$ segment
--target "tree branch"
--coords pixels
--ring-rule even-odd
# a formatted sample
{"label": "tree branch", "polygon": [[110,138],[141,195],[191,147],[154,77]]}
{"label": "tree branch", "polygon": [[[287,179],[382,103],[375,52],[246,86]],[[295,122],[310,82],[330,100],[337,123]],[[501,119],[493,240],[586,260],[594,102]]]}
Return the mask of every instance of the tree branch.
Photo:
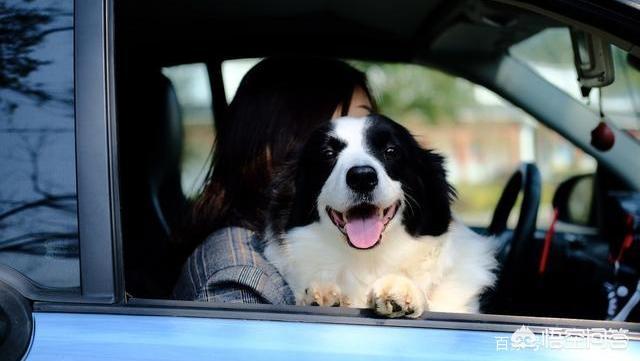
{"label": "tree branch", "polygon": [[39,35],[39,37],[44,37],[53,33],[64,31],[73,30],[73,27],[71,26],[67,27],[65,27],[53,28],[45,30],[42,31]]}
{"label": "tree branch", "polygon": [[0,250],[23,247],[27,245],[43,241],[51,240],[78,239],[78,232],[59,233],[61,232],[42,232],[40,233],[30,233],[3,240],[0,240]]}
{"label": "tree branch", "polygon": [[43,206],[47,207],[58,208],[53,202],[64,200],[71,200],[77,198],[75,194],[64,195],[47,197],[31,202],[27,203],[4,212],[0,214],[0,220],[29,209],[38,207]]}

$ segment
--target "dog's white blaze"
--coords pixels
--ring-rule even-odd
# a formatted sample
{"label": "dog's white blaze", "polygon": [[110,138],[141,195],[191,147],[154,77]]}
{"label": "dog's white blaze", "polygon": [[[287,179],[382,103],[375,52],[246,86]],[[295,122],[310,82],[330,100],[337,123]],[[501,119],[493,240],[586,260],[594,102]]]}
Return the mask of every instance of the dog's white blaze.
{"label": "dog's white blaze", "polygon": [[352,194],[346,183],[346,172],[353,166],[368,165],[376,169],[379,183],[374,193],[374,203],[390,205],[404,197],[400,182],[391,179],[380,162],[368,152],[364,138],[368,124],[364,118],[342,118],[335,121],[334,134],[347,144],[340,154],[332,172],[326,181],[318,198],[318,211],[321,221],[292,229],[284,235],[285,243],[281,245],[270,241],[265,250],[265,255],[278,269],[285,278],[292,289],[298,303],[304,297],[306,288],[313,283],[325,283],[337,285],[350,302],[350,307],[369,308],[367,297],[375,281],[385,276],[396,275],[409,278],[419,287],[427,303],[424,307],[432,311],[451,312],[479,312],[478,297],[483,289],[493,284],[495,277],[492,271],[496,265],[493,242],[476,234],[458,221],[453,221],[448,232],[439,237],[426,236],[414,239],[401,225],[405,201],[384,232],[382,242],[376,247],[365,251],[352,248],[346,242],[342,233],[332,223],[324,210],[327,205],[339,211],[345,211],[351,204]]}
{"label": "dog's white blaze", "polygon": [[332,121],[334,125],[332,135],[338,138],[353,147],[357,147],[364,148],[364,136],[368,125],[366,118],[342,117]]}

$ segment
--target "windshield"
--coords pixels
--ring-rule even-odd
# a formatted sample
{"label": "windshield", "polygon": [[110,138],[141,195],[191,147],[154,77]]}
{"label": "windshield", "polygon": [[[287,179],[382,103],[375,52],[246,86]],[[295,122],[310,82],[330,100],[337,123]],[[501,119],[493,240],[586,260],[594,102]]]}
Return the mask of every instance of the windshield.
{"label": "windshield", "polygon": [[[573,97],[586,104],[596,112],[598,108],[598,90],[594,88],[586,98],[581,95],[574,63],[570,36],[568,28],[551,28],[543,31],[511,47],[510,54],[523,61],[547,80]],[[615,70],[615,81],[610,85],[602,88],[602,103],[605,116],[612,121],[615,126],[626,131],[640,140],[640,72],[631,66],[627,60],[630,55],[625,51],[612,45],[612,53]]]}

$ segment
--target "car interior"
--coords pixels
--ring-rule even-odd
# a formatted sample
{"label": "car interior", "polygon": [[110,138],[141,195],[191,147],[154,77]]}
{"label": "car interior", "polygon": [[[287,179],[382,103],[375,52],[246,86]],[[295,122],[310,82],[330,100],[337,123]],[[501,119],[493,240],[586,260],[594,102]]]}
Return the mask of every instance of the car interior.
{"label": "car interior", "polygon": [[[488,88],[597,160],[596,172],[564,178],[552,193],[552,202],[555,216],[552,224],[540,229],[537,220],[542,194],[542,171],[534,162],[524,162],[512,170],[494,206],[490,222],[473,229],[479,233],[494,236],[499,243],[499,282],[483,296],[483,313],[590,319],[613,319],[632,295],[640,276],[640,249],[636,241],[640,219],[638,192],[640,163],[637,158],[640,142],[620,129],[613,129],[617,145],[610,151],[597,150],[589,141],[589,134],[600,116],[558,89],[509,53],[512,47],[548,29],[576,27],[565,19],[552,18],[498,1],[431,0],[369,1],[227,1],[115,1],[114,26],[117,134],[124,273],[128,299],[168,299],[188,252],[179,238],[193,199],[181,186],[181,161],[185,147],[183,112],[173,84],[161,69],[184,64],[204,63],[207,71],[215,129],[223,119],[227,103],[223,75],[223,62],[236,59],[261,58],[277,55],[309,55],[387,64],[411,64],[440,71]],[[640,307],[635,307],[623,320],[640,322]],[[508,222],[511,212],[519,215],[516,222]],[[614,44],[625,50],[625,42]],[[630,52],[627,59],[638,62]]]}

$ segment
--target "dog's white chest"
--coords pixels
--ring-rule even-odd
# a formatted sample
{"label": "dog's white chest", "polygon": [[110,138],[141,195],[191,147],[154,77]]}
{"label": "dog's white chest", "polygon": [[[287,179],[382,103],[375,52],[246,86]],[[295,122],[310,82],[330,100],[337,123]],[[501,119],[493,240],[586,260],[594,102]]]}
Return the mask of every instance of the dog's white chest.
{"label": "dog's white chest", "polygon": [[267,247],[266,254],[270,261],[275,264],[290,285],[299,304],[309,286],[332,284],[337,286],[341,292],[349,301],[349,306],[363,308],[368,306],[368,294],[375,281],[387,275],[395,274],[406,276],[417,282],[426,290],[438,275],[437,269],[441,239],[431,238],[431,243],[414,241],[399,228],[388,232],[382,244],[371,250],[359,250],[349,247],[339,235],[332,234],[319,224],[314,224],[294,229],[287,235],[287,242],[284,246],[272,245]]}
{"label": "dog's white chest", "polygon": [[309,290],[319,290],[327,294],[340,293],[350,307],[365,308],[371,307],[371,295],[375,286],[392,288],[405,281],[410,282],[425,301],[426,309],[445,312],[478,312],[478,297],[482,290],[493,283],[495,262],[491,240],[478,236],[459,223],[453,226],[453,231],[439,237],[424,237],[418,240],[412,238],[399,227],[389,230],[380,246],[366,251],[353,249],[345,244],[344,240],[329,231],[318,222],[307,226],[293,229],[287,234],[285,245],[270,244],[265,251],[267,258],[278,268],[294,292],[298,304],[309,304],[301,301],[309,297]]}

